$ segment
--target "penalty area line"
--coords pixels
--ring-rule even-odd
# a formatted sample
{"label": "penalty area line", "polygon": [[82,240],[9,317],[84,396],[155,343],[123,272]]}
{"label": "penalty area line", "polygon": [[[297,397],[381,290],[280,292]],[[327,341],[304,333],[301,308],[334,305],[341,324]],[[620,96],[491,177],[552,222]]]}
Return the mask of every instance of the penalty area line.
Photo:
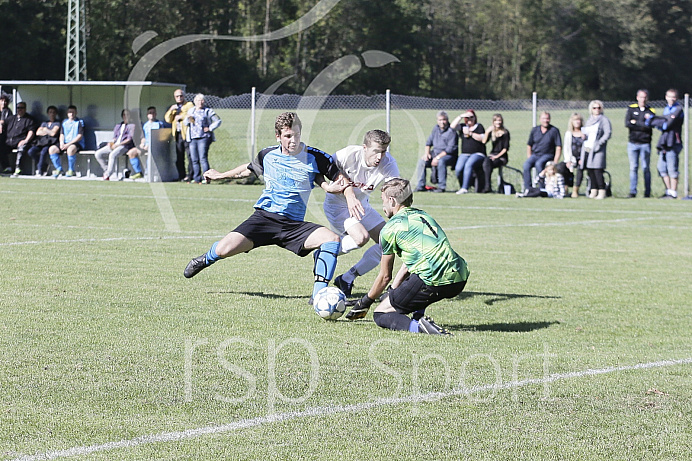
{"label": "penalty area line", "polygon": [[480,392],[512,389],[532,385],[552,383],[558,381],[628,371],[643,370],[688,364],[692,364],[691,358],[644,363],[628,366],[612,367],[554,374],[545,377],[454,389],[447,392],[434,392],[423,394],[415,394],[403,397],[379,399],[374,401],[349,405],[316,407],[302,411],[278,413],[261,417],[240,420],[229,424],[203,427],[181,431],[147,435],[131,439],[95,445],[75,447],[69,449],[16,458],[11,461],[32,461],[47,460],[66,457],[87,455],[91,453],[118,449],[131,448],[148,444],[180,441],[204,436],[229,432],[273,423],[305,418],[326,416],[337,414],[362,412],[373,408],[405,404],[430,402],[456,396],[472,395]]}

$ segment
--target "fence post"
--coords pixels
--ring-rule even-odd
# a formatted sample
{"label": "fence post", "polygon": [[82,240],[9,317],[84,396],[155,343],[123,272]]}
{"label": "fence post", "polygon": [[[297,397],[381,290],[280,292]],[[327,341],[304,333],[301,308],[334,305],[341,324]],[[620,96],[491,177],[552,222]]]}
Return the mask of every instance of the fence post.
{"label": "fence post", "polygon": [[391,134],[391,94],[390,89],[386,89],[386,128],[387,132]]}
{"label": "fence post", "polygon": [[252,159],[255,154],[256,150],[256,142],[255,123],[256,101],[256,87],[252,87],[251,94],[251,146],[250,159]]}
{"label": "fence post", "polygon": [[684,97],[684,131],[683,135],[684,157],[684,167],[685,171],[684,178],[684,196],[688,196],[690,192],[689,185],[689,93],[686,93]]}
{"label": "fence post", "polygon": [[537,104],[537,92],[533,92],[532,95],[532,127],[536,127]]}

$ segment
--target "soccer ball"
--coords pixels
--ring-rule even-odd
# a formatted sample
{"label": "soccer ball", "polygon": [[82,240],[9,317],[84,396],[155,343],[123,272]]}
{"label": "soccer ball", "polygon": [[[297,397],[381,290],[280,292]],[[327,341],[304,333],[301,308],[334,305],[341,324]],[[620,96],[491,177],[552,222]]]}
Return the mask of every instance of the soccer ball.
{"label": "soccer ball", "polygon": [[346,309],[346,296],[341,290],[335,287],[326,287],[319,290],[313,300],[313,304],[316,314],[326,320],[335,320],[342,316]]}

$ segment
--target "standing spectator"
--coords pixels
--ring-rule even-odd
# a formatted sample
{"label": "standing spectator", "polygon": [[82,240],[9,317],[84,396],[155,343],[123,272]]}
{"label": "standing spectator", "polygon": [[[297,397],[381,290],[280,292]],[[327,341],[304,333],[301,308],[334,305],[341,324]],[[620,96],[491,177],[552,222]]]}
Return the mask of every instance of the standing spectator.
{"label": "standing spectator", "polygon": [[11,169],[9,165],[9,161],[5,147],[6,135],[5,126],[6,119],[12,115],[12,111],[9,107],[9,98],[5,93],[0,96],[0,170],[4,173],[11,173]]}
{"label": "standing spectator", "polygon": [[[172,134],[175,140],[176,152],[176,165],[180,180],[187,181],[191,179],[193,175],[192,164],[189,152],[189,145],[187,141],[187,126],[183,124],[182,120],[189,109],[193,107],[193,102],[185,102],[185,97],[182,89],[176,89],[174,93],[175,102],[164,115],[164,120],[172,125]],[[186,156],[188,163],[188,172],[186,175],[185,164],[185,160]]]}
{"label": "standing spectator", "polygon": [[61,125],[57,119],[58,109],[51,105],[47,110],[49,120],[41,124],[36,133],[36,143],[30,148],[28,152],[36,164],[35,176],[47,175],[47,161],[49,157],[49,153],[50,147],[58,145],[59,141],[59,136]]}
{"label": "standing spectator", "polygon": [[535,166],[537,173],[543,170],[548,161],[558,162],[561,155],[562,144],[560,132],[556,127],[550,124],[551,120],[551,116],[549,112],[545,111],[540,114],[540,125],[535,127],[531,130],[527,144],[527,159],[523,165],[524,190],[526,191],[532,185],[531,169]]}
{"label": "standing spectator", "polygon": [[646,123],[658,128],[662,132],[657,145],[659,156],[657,167],[659,174],[662,178],[666,188],[666,193],[660,198],[677,198],[679,154],[682,149],[682,139],[681,134],[684,117],[683,107],[677,102],[679,92],[675,89],[669,89],[666,93],[665,98],[668,104],[664,110],[662,117],[649,117]]}
{"label": "standing spectator", "polygon": [[104,172],[103,176],[103,180],[109,180],[110,176],[114,174],[117,167],[117,157],[125,154],[134,147],[134,143],[133,138],[135,126],[133,123],[130,123],[130,111],[124,108],[121,113],[122,122],[115,125],[113,132],[113,139],[105,146],[99,149],[95,153],[95,157],[101,166]]}
{"label": "standing spectator", "polygon": [[507,165],[508,161],[508,150],[510,146],[510,132],[505,128],[502,115],[498,113],[493,115],[492,126],[486,132],[483,138],[483,143],[486,144],[491,140],[492,146],[490,154],[484,159],[482,167],[484,172],[485,186],[481,193],[492,193],[491,178],[493,169]]}
{"label": "standing spectator", "polygon": [[630,168],[630,188],[629,197],[634,198],[637,194],[638,173],[639,165],[641,164],[644,180],[645,190],[644,197],[651,197],[651,182],[650,163],[652,132],[652,128],[646,124],[647,119],[655,116],[655,110],[647,105],[649,93],[647,89],[641,89],[637,91],[636,98],[637,102],[628,107],[625,119],[625,126],[629,131],[629,135],[627,149]]}
{"label": "standing spectator", "polygon": [[447,167],[456,163],[458,150],[458,137],[456,131],[451,129],[447,113],[444,111],[437,112],[437,123],[426,142],[425,151],[424,155],[419,159],[417,169],[420,172],[416,191],[421,192],[426,191],[426,168],[431,168],[431,177],[436,177],[438,182],[438,188],[433,192],[445,192],[446,188]]}
{"label": "standing spectator", "polygon": [[588,134],[582,148],[583,152],[582,157],[583,167],[588,171],[591,187],[589,198],[602,199],[606,198],[606,186],[604,176],[604,171],[606,167],[606,153],[607,141],[611,137],[612,131],[611,123],[607,117],[603,114],[603,103],[599,100],[594,100],[589,103],[589,108],[590,116],[585,125],[584,131]]}
{"label": "standing spectator", "polygon": [[143,135],[140,141],[139,147],[134,147],[127,152],[128,157],[133,170],[133,174],[129,179],[139,179],[143,178],[143,172],[141,164],[140,157],[150,150],[151,142],[151,130],[165,127],[167,125],[157,119],[157,112],[154,106],[147,107],[147,122],[144,123],[142,127]]}
{"label": "standing spectator", "polygon": [[[455,171],[460,187],[456,194],[467,194],[474,171],[477,167],[481,165],[486,156],[486,148],[483,142],[485,134],[485,130],[483,126],[477,122],[475,111],[471,110],[467,110],[466,112],[457,116],[451,125],[451,128],[457,130],[461,136],[461,151],[455,166]],[[463,125],[460,124],[463,118]]]}
{"label": "standing spectator", "polygon": [[13,176],[17,176],[21,173],[20,164],[23,153],[27,151],[35,134],[36,124],[35,119],[26,113],[26,102],[18,102],[16,106],[17,114],[9,116],[5,121],[6,140],[4,147],[7,156],[13,148],[17,150],[15,170]]}
{"label": "standing spectator", "polygon": [[75,175],[74,170],[76,162],[76,154],[84,148],[84,122],[77,117],[77,109],[75,105],[70,105],[67,110],[67,119],[63,120],[59,140],[59,146],[50,146],[49,154],[54,167],[53,173],[53,177],[57,179],[60,175],[64,174],[59,156],[62,153],[66,153],[68,157],[68,171],[66,176],[70,177]]}
{"label": "standing spectator", "polygon": [[201,185],[203,179],[202,174],[209,170],[208,153],[210,145],[214,140],[213,132],[221,123],[221,119],[212,109],[205,106],[205,100],[203,94],[197,94],[194,99],[194,107],[189,109],[183,122],[188,128],[187,132],[191,159],[193,168],[193,176],[192,181]]}
{"label": "standing spectator", "polygon": [[563,150],[564,156],[564,161],[557,165],[558,172],[564,176],[566,185],[574,185],[571,196],[573,198],[578,198],[579,194],[579,189],[583,180],[583,163],[580,162],[583,143],[586,135],[582,132],[583,118],[579,113],[573,113],[570,117],[567,130],[565,133]]}

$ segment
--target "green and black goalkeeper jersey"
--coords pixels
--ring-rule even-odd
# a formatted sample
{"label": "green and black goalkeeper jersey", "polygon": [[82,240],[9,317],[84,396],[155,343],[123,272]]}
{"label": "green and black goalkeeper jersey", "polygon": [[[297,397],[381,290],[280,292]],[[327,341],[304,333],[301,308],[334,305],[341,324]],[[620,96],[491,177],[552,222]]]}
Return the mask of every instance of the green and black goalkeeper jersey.
{"label": "green and black goalkeeper jersey", "polygon": [[439,286],[460,282],[467,280],[469,273],[465,260],[453,250],[445,233],[433,218],[422,210],[406,207],[397,212],[386,224],[381,231],[380,238],[383,254],[395,254],[400,257],[410,272],[416,274],[428,285]]}

